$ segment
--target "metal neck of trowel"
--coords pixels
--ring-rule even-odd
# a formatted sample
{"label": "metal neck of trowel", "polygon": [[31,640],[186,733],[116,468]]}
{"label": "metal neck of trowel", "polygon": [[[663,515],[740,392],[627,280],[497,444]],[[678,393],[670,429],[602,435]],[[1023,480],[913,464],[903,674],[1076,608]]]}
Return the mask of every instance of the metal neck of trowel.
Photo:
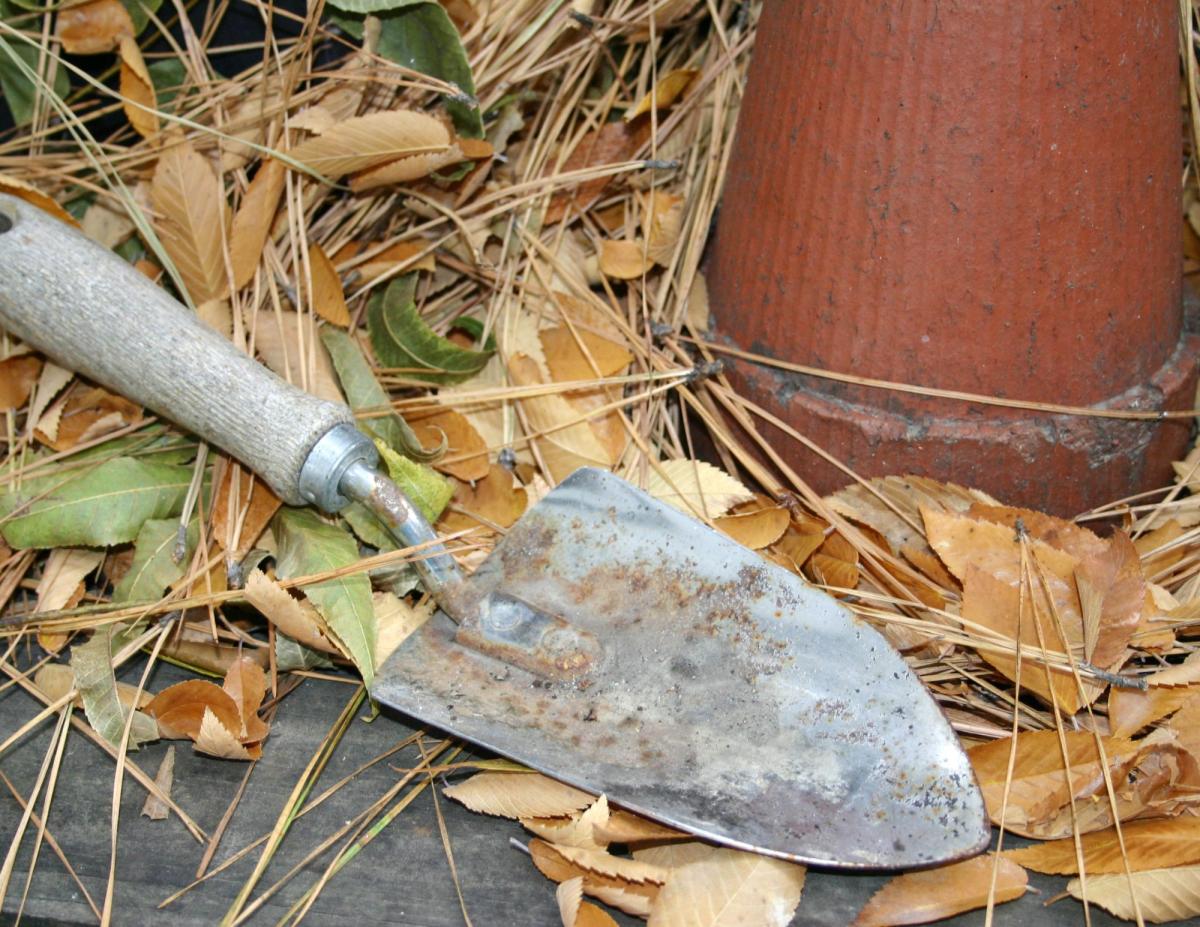
{"label": "metal neck of trowel", "polygon": [[424,586],[445,613],[458,625],[456,640],[463,645],[543,677],[564,680],[585,674],[598,660],[603,650],[595,636],[510,594],[494,592],[482,599],[470,596],[463,572],[420,511],[396,484],[378,471],[379,455],[372,442],[352,425],[339,424],[324,434],[311,449],[299,476],[300,494],[325,511],[334,514],[353,501],[361,502],[402,546],[421,548],[413,564]]}

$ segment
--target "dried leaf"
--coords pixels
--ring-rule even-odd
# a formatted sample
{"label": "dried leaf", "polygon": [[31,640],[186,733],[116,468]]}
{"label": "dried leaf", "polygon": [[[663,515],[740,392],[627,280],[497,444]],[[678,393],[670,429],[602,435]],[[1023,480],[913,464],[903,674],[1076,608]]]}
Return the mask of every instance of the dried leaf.
{"label": "dried leaf", "polygon": [[735,505],[754,499],[754,494],[739,481],[722,470],[706,462],[683,459],[675,459],[662,462],[648,473],[646,484],[647,494],[687,514],[698,513],[713,518],[723,515]]}
{"label": "dried leaf", "polygon": [[225,759],[238,760],[246,760],[257,759],[261,754],[261,748],[256,745],[246,746],[241,743],[228,726],[220,720],[216,713],[209,707],[204,708],[199,729],[194,738],[194,747],[197,752]]}
{"label": "dried leaf", "polygon": [[[1123,919],[1135,920],[1139,909],[1143,920],[1152,923],[1166,923],[1200,915],[1200,866],[1182,866],[1178,867],[1149,870],[1133,873],[1132,878],[1124,874],[1089,876],[1086,880],[1086,897],[1088,902],[1102,908]],[[1083,882],[1077,878],[1068,882],[1067,891],[1075,897],[1082,899],[1085,895]],[[1138,904],[1136,910],[1130,890],[1131,880]]]}
{"label": "dried leaf", "polygon": [[463,415],[451,409],[427,415],[415,415],[410,417],[410,424],[421,445],[431,447],[445,445],[445,456],[433,462],[434,468],[465,481],[481,480],[489,474],[487,446],[480,435]]}
{"label": "dried leaf", "polygon": [[[160,794],[169,797],[173,784],[173,778],[175,759],[175,745],[169,745],[155,775],[155,783],[158,787]],[[163,800],[153,793],[148,793],[140,813],[152,820],[164,820],[169,816],[170,810]]]}
{"label": "dried leaf", "polygon": [[195,304],[226,296],[227,283],[223,244],[225,223],[224,194],[209,160],[197,152],[188,140],[179,140],[167,148],[159,158],[151,185],[151,198],[158,213],[156,225],[162,243],[179,273],[190,296]]}
{"label": "dried leaf", "polygon": [[[306,586],[304,591],[357,668],[368,686],[374,677],[375,663],[376,631],[369,579],[365,573],[353,573]],[[324,522],[311,510],[284,507],[275,517],[273,528],[278,545],[277,570],[281,578],[321,573],[351,565],[359,560],[358,546],[349,533],[337,526]]]}
{"label": "dried leaf", "polygon": [[592,805],[595,800],[593,796],[540,774],[528,773],[481,772],[460,783],[447,787],[444,794],[476,812],[515,819],[551,817],[571,814]]}
{"label": "dried leaf", "polygon": [[994,854],[986,854],[966,861],[896,876],[872,896],[855,921],[853,927],[889,927],[893,925],[930,923],[967,911],[986,906],[991,892],[994,868],[996,872],[994,898],[996,903],[1003,903],[1020,897],[1026,892],[1028,877],[1022,868],[1004,857],[996,858]]}
{"label": "dried leaf", "polygon": [[[401,241],[389,246],[356,267],[365,280],[369,281],[385,273],[391,273],[400,269],[408,271],[427,271],[431,273],[437,270],[434,255],[430,252],[419,258],[416,256],[427,250],[429,244],[418,241]],[[361,249],[356,244],[355,253]]]}
{"label": "dried leaf", "polygon": [[555,844],[556,848],[565,847],[572,847],[601,850],[607,846],[607,842],[598,836],[601,828],[606,825],[610,817],[609,807],[605,795],[601,797],[581,814],[573,815],[569,818],[521,818],[522,825],[541,838]]}
{"label": "dried leaf", "polygon": [[691,864],[712,858],[719,848],[715,846],[692,838],[684,841],[655,845],[633,849],[632,854],[634,858],[667,870],[675,870]]}
{"label": "dried leaf", "polygon": [[737,927],[748,924],[783,927],[789,924],[799,902],[807,871],[803,866],[759,855],[722,848],[716,850],[709,858],[685,865],[673,871],[665,886],[654,901],[649,918],[649,927]]}
{"label": "dried leaf", "polygon": [[314,395],[332,402],[344,403],[329,356],[319,344],[315,322],[311,316],[292,312],[273,312],[269,310],[259,310],[255,317],[254,332],[254,346],[268,367],[277,374]]}
{"label": "dried leaf", "polygon": [[74,548],[57,548],[49,554],[36,589],[37,599],[35,613],[56,610],[66,607],[82,593],[83,579],[100,565],[104,557],[104,551]]}
{"label": "dried leaf", "polygon": [[699,73],[697,69],[687,68],[671,70],[660,76],[651,92],[647,93],[636,106],[626,111],[624,118],[627,122],[654,109],[659,110],[667,108],[679,98],[691,84]]}
{"label": "dried leaf", "polygon": [[352,191],[357,194],[371,191],[384,186],[407,183],[423,178],[436,171],[462,160],[464,155],[457,144],[451,144],[446,149],[426,154],[419,154],[401,158],[355,173],[350,179],[349,184]]}
{"label": "dried leaf", "polygon": [[[624,346],[610,339],[585,330],[580,330],[578,342],[568,326],[560,326],[538,332],[551,377],[557,383],[609,377],[623,372],[632,361],[634,356]],[[586,356],[580,346],[580,340],[587,351]],[[588,356],[597,365],[594,371]]]}
{"label": "dried leaf", "polygon": [[[606,843],[638,844],[663,841],[692,840],[691,835],[627,811],[616,810],[611,812],[605,822],[596,824],[594,828],[597,840]],[[651,858],[643,861],[661,865]],[[638,859],[636,850],[634,854]]]}
{"label": "dried leaf", "polygon": [[1110,725],[1114,736],[1128,736],[1175,711],[1200,693],[1200,654],[1192,654],[1182,663],[1146,677],[1147,691],[1114,687],[1108,698]]}
{"label": "dried leaf", "polygon": [[374,592],[372,598],[377,630],[376,659],[376,669],[381,668],[388,658],[408,637],[422,626],[432,615],[436,605],[432,598],[427,599],[423,605],[415,606],[390,592]]}
{"label": "dried leaf", "polygon": [[288,153],[292,159],[331,179],[337,179],[345,174],[364,170],[401,157],[441,152],[448,148],[451,140],[448,130],[438,119],[420,112],[405,110],[394,110],[353,117],[331,126],[320,134],[296,145]]}
{"label": "dried leaf", "polygon": [[[589,466],[609,467],[610,462],[607,450],[586,421],[580,421],[581,414],[562,396],[555,394],[522,397],[519,401],[524,412],[537,447],[553,481],[560,482],[580,467]],[[536,385],[543,381],[534,361],[522,353],[509,358],[508,369],[511,379],[518,385]]]}
{"label": "dried leaf", "polygon": [[[63,222],[75,227],[79,227],[79,223],[61,206],[54,200],[29,183],[13,176],[0,176],[0,191],[26,201],[48,213]],[[0,384],[4,378],[0,376]]]}
{"label": "dried leaf", "polygon": [[581,878],[584,892],[622,911],[644,918],[649,916],[651,903],[660,890],[660,884],[656,882],[631,882],[590,871],[567,860],[556,847],[540,839],[534,839],[529,842],[530,855],[536,867],[548,878],[560,883],[575,878]]}
{"label": "dried leaf", "polygon": [[[1143,572],[1147,578],[1154,579],[1180,561],[1184,555],[1184,548],[1176,543],[1185,533],[1182,527],[1176,520],[1170,520],[1158,528],[1142,535],[1135,541],[1134,545],[1143,561]],[[1169,549],[1159,551],[1160,547]]]}
{"label": "dried leaf", "polygon": [[[1131,872],[1200,862],[1200,818],[1185,816],[1176,818],[1128,822],[1121,827],[1125,848],[1124,854],[1113,828],[1083,835],[1080,840],[1087,874],[1120,874],[1125,872],[1126,860]],[[1037,844],[1003,853],[1006,857],[1026,868],[1049,874],[1075,874],[1079,871],[1074,837]]]}
{"label": "dried leaf", "polygon": [[261,666],[250,657],[244,656],[234,662],[227,671],[221,688],[231,697],[238,708],[241,727],[233,731],[242,743],[262,741],[268,733],[267,725],[256,715],[267,692],[266,676]]}
{"label": "dried leaf", "polygon": [[661,885],[666,882],[670,873],[662,868],[640,860],[615,856],[600,849],[555,845],[554,849],[567,861],[589,872],[610,878],[632,883],[653,883]]}
{"label": "dried leaf", "polygon": [[199,735],[204,714],[212,713],[220,723],[236,737],[242,726],[239,706],[232,697],[220,687],[209,681],[194,679],[172,685],[157,693],[147,707],[147,711],[157,721],[159,736],[170,739],[194,739]]}
{"label": "dried leaf", "polygon": [[282,503],[269,486],[235,461],[229,460],[226,466],[211,507],[212,519],[210,537],[230,552],[245,551],[256,542]]}
{"label": "dried leaf", "polygon": [[[112,656],[128,643],[134,632],[109,625],[96,630],[87,642],[73,645],[70,664],[75,676],[75,686],[83,702],[84,710],[90,724],[96,732],[113,746],[117,746],[121,741],[130,708],[122,703],[112,665]],[[136,750],[140,744],[159,737],[154,719],[134,709],[128,742],[130,750]]]}
{"label": "dried leaf", "polygon": [[[584,135],[559,169],[552,162],[549,171],[565,174],[591,167],[601,167],[626,161],[633,157],[650,133],[644,122],[633,125],[621,121],[607,123]],[[549,226],[562,220],[569,210],[573,215],[586,210],[614,179],[611,174],[576,182],[577,186],[573,191],[560,192],[553,197],[544,217],[544,225]]]}
{"label": "dried leaf", "polygon": [[286,169],[283,163],[273,158],[265,158],[248,187],[232,223],[230,235],[230,251],[234,286],[240,288],[249,284],[257,268],[267,240],[285,184]]}
{"label": "dried leaf", "polygon": [[93,0],[61,9],[55,22],[55,33],[67,53],[84,55],[111,52],[121,38],[135,36],[134,25],[124,5],[117,0]]}
{"label": "dried leaf", "polygon": [[[457,484],[453,498],[454,506],[444,514],[439,526],[447,533],[478,525],[495,525],[501,528],[510,527],[527,508],[527,494],[525,489],[517,486],[512,473],[497,464],[491,464],[487,477],[477,480],[473,486],[463,483]],[[462,509],[461,514],[452,508]]]}
{"label": "dried leaf", "polygon": [[[668,266],[674,254],[678,240],[682,232],[684,213],[684,200],[682,196],[659,189],[655,189],[646,194],[644,201],[645,216],[643,222],[643,230],[647,240],[647,254],[658,264],[664,267]],[[707,318],[701,328],[706,327]]]}
{"label": "dried leaf", "polygon": [[648,255],[646,244],[642,239],[636,240],[604,240],[600,241],[599,260],[600,269],[605,275],[616,279],[627,280],[641,278],[654,264],[654,259]]}
{"label": "dried leaf", "polygon": [[714,520],[714,526],[726,535],[749,549],[760,550],[779,540],[790,523],[789,511],[766,496],[759,496],[753,500],[736,506],[729,515]]}
{"label": "dried leaf", "polygon": [[[69,665],[58,663],[46,663],[38,669],[34,676],[34,684],[52,700],[58,700],[76,687],[74,670]],[[132,708],[142,709],[149,704],[153,696],[136,686],[117,681],[116,686],[116,693],[121,706],[126,712]],[[79,708],[83,705],[82,697],[77,693],[73,703]]]}
{"label": "dried leaf", "polygon": [[583,877],[576,877],[560,884],[556,890],[556,895],[563,927],[617,927],[616,922],[606,912],[594,905],[582,900],[583,890]]}
{"label": "dried leaf", "polygon": [[313,309],[319,316],[332,324],[345,328],[350,325],[350,316],[343,292],[341,280],[332,262],[318,244],[313,242],[309,244],[309,257],[311,273],[310,283]]}
{"label": "dried leaf", "polygon": [[[157,111],[157,97],[153,83],[136,40],[132,35],[122,35],[119,40],[120,71],[119,84],[123,108],[131,126],[144,138],[151,138],[159,132],[159,121]],[[201,301],[212,296],[199,296],[193,293],[193,298]],[[220,208],[221,203],[210,203],[207,208]],[[168,253],[174,255],[168,245]],[[216,230],[210,229],[209,234]]]}

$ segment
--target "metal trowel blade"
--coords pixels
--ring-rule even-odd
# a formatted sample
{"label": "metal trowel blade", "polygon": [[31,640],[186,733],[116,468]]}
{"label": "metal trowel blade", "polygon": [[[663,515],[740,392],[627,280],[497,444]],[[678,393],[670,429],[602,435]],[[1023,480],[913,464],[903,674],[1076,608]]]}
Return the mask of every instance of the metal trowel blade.
{"label": "metal trowel blade", "polygon": [[929,694],[884,639],[825,593],[605,471],[582,468],[519,519],[469,581],[478,593],[508,592],[597,636],[604,653],[588,674],[570,681],[550,681],[455,643],[455,625],[440,611],[402,644],[381,669],[372,695],[383,704],[646,816],[716,842],[802,862],[843,867],[906,868],[964,857],[982,850],[989,835],[983,800],[960,744]]}

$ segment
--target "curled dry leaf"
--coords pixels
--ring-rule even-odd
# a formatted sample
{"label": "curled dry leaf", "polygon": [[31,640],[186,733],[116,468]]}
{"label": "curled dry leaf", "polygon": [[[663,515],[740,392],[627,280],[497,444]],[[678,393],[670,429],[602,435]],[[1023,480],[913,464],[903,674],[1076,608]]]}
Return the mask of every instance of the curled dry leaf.
{"label": "curled dry leaf", "polygon": [[[1145,921],[1153,923],[1166,923],[1200,915],[1200,866],[1180,866],[1182,867],[1149,870],[1133,873],[1131,878],[1125,874],[1089,876],[1086,880],[1086,894],[1083,882],[1077,877],[1067,884],[1067,891],[1076,898],[1086,898],[1088,903],[1097,905],[1125,920],[1134,920],[1139,912]],[[1130,890],[1130,882],[1138,900],[1136,907]]]}
{"label": "curled dry leaf", "polygon": [[408,418],[409,423],[423,446],[436,447],[446,440],[445,455],[430,464],[436,469],[465,481],[481,480],[489,474],[488,447],[480,435],[463,415],[452,409],[445,409],[427,415],[418,413]]}
{"label": "curled dry leaf", "polygon": [[588,870],[569,861],[552,845],[541,839],[532,839],[529,844],[530,855],[535,865],[542,874],[554,881],[561,883],[575,878],[582,879],[583,892],[625,912],[643,918],[649,916],[651,904],[661,887],[659,883],[650,881],[632,882],[607,876]]}
{"label": "curled dry leaf", "polygon": [[247,601],[282,632],[307,647],[327,653],[340,654],[340,650],[324,632],[324,623],[314,607],[306,601],[295,598],[261,571],[256,569],[246,578],[245,593]]}
{"label": "curled dry leaf", "polygon": [[220,758],[245,761],[260,758],[262,748],[257,744],[243,744],[238,739],[210,707],[205,706],[199,727],[194,739],[194,748],[198,752]]}
{"label": "curled dry leaf", "polygon": [[194,739],[198,736],[205,712],[211,712],[220,724],[235,734],[242,726],[240,709],[234,698],[221,688],[205,680],[188,680],[168,687],[155,695],[147,707],[147,712],[157,720],[160,736],[170,739]]}
{"label": "curled dry leaf", "polygon": [[32,354],[18,354],[0,361],[0,412],[16,410],[24,406],[37,382],[42,369],[43,362],[39,356]]}
{"label": "curled dry leaf", "polygon": [[608,822],[610,814],[606,797],[602,795],[594,804],[582,813],[566,818],[521,818],[522,825],[539,837],[559,847],[572,847],[603,850],[608,842],[600,836],[601,830]]}
{"label": "curled dry leaf", "polygon": [[[1123,852],[1115,829],[1111,828],[1082,835],[1080,840],[1086,874],[1124,874],[1127,861],[1130,871],[1136,871],[1196,863],[1200,862],[1200,818],[1185,816],[1166,819],[1128,822],[1122,826]],[[1076,874],[1079,870],[1074,838],[1064,838],[1004,852],[1006,857],[1026,868],[1049,874]]]}
{"label": "curled dry leaf", "polygon": [[[597,840],[606,843],[639,844],[650,842],[692,840],[691,835],[627,811],[618,810],[610,812],[608,819],[603,823],[597,823],[594,828]],[[662,865],[651,858],[644,861]]]}
{"label": "curled dry leaf", "polygon": [[275,158],[266,158],[259,167],[245,194],[233,219],[230,235],[230,253],[235,287],[240,288],[249,284],[259,263],[285,185],[286,167]]}
{"label": "curled dry leaf", "polygon": [[992,892],[993,876],[995,872],[994,900],[997,904],[1020,898],[1026,892],[1028,877],[1024,870],[1011,860],[990,853],[958,863],[900,875],[890,881],[871,898],[855,920],[853,927],[889,927],[899,925],[931,923],[962,912],[985,907]]}
{"label": "curled dry leaf", "polygon": [[829,586],[841,589],[854,589],[859,583],[859,553],[856,547],[839,533],[835,532],[827,536],[820,547],[808,561],[808,568],[816,581]]}
{"label": "curled dry leaf", "polygon": [[798,905],[806,876],[806,867],[768,857],[719,847],[708,857],[682,866],[672,871],[669,880],[653,902],[649,919],[650,927],[737,927],[748,923],[767,927],[787,927]]}
{"label": "curled dry leaf", "polygon": [[555,892],[563,927],[618,927],[611,916],[593,904],[583,901],[583,877],[576,877],[560,884]]}
{"label": "curled dry leaf", "polygon": [[[420,257],[429,247],[428,243],[417,241],[399,241],[385,248],[361,263],[357,264],[355,268],[367,282],[385,273],[397,273],[401,271],[418,270],[433,273],[436,269],[436,261],[433,253],[426,253]],[[348,260],[364,249],[361,242],[351,242],[347,247],[339,250],[337,260]]]}
{"label": "curled dry leaf", "polygon": [[[79,227],[79,223],[61,206],[54,200],[43,193],[31,184],[18,178],[9,176],[0,176],[0,192],[12,195],[24,200],[34,205],[58,219],[72,226]],[[4,377],[0,375],[0,383]]]}
{"label": "curled dry leaf", "polygon": [[268,726],[258,717],[257,712],[267,692],[266,676],[260,664],[249,657],[240,657],[231,665],[226,674],[222,686],[223,690],[233,699],[238,708],[241,722],[240,729],[232,731],[238,738],[240,742],[256,742],[266,738]]}
{"label": "curled dry leaf", "polygon": [[294,146],[288,153],[290,158],[331,179],[408,156],[442,152],[450,146],[450,133],[438,119],[420,112],[405,110],[393,110],[349,118],[326,128],[319,134]]}
{"label": "curled dry leaf", "polygon": [[111,52],[122,37],[132,37],[135,32],[132,20],[124,5],[117,0],[92,0],[88,2],[63,8],[59,11],[55,25],[55,33],[67,53],[87,55]]}
{"label": "curled dry leaf", "polygon": [[[131,33],[119,36],[120,75],[119,89],[123,99],[122,103],[127,119],[142,138],[150,138],[159,132],[159,121],[157,111],[157,98],[153,83],[136,40]],[[193,296],[199,301],[212,297]]]}
{"label": "curled dry leaf", "polygon": [[[169,745],[155,775],[155,783],[158,787],[160,794],[169,797],[173,784],[173,778],[175,759],[175,745]],[[148,793],[141,811],[142,815],[154,820],[164,820],[169,816],[170,812],[168,807],[159,796],[153,793]]]}
{"label": "curled dry leaf", "polygon": [[50,611],[74,606],[82,595],[84,578],[98,567],[104,558],[104,552],[100,550],[64,547],[51,550],[36,588],[37,599],[35,613]]}
{"label": "curled dry leaf", "polygon": [[654,266],[654,259],[648,255],[646,242],[639,240],[601,240],[599,252],[599,268],[605,275],[616,279],[627,280],[638,279]]}
{"label": "curled dry leaf", "polygon": [[482,772],[461,783],[447,787],[443,793],[474,811],[514,819],[550,817],[568,815],[592,805],[595,799],[586,793],[537,773]]}

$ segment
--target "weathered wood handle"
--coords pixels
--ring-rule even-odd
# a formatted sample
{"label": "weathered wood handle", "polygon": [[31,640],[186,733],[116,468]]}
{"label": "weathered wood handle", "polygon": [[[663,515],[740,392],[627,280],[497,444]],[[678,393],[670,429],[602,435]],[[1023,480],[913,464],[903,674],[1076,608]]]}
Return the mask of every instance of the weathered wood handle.
{"label": "weathered wood handle", "polygon": [[232,454],[261,476],[288,504],[306,504],[298,489],[299,473],[313,445],[336,424],[354,421],[349,408],[314,397],[284,382],[209,327],[125,261],[31,204],[0,194],[0,326],[67,367],[151,409]]}

